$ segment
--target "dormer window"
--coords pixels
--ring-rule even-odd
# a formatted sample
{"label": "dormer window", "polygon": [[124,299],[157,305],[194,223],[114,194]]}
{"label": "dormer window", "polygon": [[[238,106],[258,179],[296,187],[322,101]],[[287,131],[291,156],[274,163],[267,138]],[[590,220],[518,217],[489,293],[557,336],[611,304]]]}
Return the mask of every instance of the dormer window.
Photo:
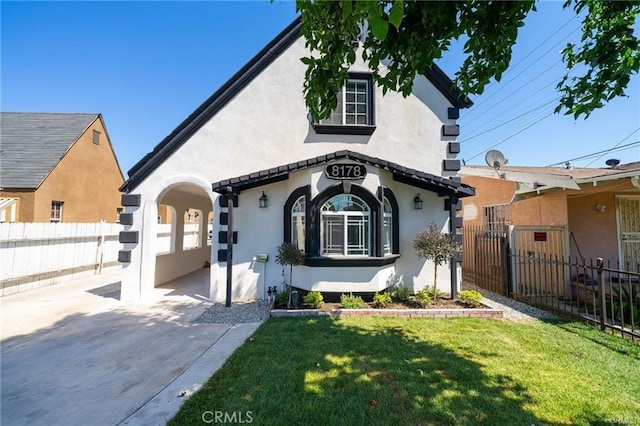
{"label": "dormer window", "polygon": [[316,133],[323,134],[342,134],[371,135],[375,129],[374,110],[373,81],[370,74],[354,73],[350,73],[349,78],[342,90],[338,95],[337,106],[329,118],[313,124]]}

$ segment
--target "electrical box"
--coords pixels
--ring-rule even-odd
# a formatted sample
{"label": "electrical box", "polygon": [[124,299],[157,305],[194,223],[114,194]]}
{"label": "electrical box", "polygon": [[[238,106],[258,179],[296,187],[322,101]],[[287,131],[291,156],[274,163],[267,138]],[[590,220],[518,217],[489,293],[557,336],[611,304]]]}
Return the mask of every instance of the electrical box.
{"label": "electrical box", "polygon": [[266,262],[268,259],[268,254],[257,254],[256,257],[256,261],[259,262]]}

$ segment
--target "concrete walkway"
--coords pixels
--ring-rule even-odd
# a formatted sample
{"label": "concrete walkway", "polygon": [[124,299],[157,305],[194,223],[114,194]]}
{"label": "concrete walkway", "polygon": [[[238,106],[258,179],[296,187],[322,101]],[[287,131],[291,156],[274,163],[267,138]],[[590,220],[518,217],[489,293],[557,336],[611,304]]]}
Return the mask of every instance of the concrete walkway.
{"label": "concrete walkway", "polygon": [[124,306],[119,301],[120,272],[112,272],[0,298],[1,322],[0,374],[0,425],[27,425],[163,425],[172,417],[189,395],[199,388],[256,329],[261,323],[241,324],[197,324],[190,322],[212,304],[204,297],[207,269],[157,289],[157,302]]}

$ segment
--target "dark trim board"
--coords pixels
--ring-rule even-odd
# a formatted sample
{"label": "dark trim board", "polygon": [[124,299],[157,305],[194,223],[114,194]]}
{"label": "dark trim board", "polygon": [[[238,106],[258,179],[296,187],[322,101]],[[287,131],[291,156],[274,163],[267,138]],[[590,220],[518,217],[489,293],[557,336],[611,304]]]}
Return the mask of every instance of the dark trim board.
{"label": "dark trim board", "polygon": [[343,258],[325,257],[306,257],[304,264],[305,266],[316,267],[377,267],[384,266],[395,263],[401,256],[398,254],[394,254],[381,257]]}
{"label": "dark trim board", "polygon": [[475,195],[475,189],[454,179],[450,179],[409,168],[384,160],[348,150],[343,150],[296,162],[213,183],[212,188],[214,192],[226,194],[230,187],[233,192],[238,192],[249,189],[288,179],[290,173],[303,170],[338,160],[346,159],[389,171],[393,176],[394,180],[415,187],[428,190],[442,196],[446,195],[455,194],[459,197],[471,196]]}

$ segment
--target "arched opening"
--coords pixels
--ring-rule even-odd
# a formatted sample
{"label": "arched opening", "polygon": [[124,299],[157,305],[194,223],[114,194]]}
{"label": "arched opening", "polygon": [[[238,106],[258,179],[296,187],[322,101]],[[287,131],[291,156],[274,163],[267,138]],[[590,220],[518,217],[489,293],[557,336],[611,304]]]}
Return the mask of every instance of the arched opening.
{"label": "arched opening", "polygon": [[157,227],[154,282],[154,288],[163,295],[196,295],[209,298],[211,280],[210,270],[212,246],[210,237],[213,233],[213,205],[209,194],[198,185],[191,183],[178,183],[170,186],[161,192],[157,199]]}

